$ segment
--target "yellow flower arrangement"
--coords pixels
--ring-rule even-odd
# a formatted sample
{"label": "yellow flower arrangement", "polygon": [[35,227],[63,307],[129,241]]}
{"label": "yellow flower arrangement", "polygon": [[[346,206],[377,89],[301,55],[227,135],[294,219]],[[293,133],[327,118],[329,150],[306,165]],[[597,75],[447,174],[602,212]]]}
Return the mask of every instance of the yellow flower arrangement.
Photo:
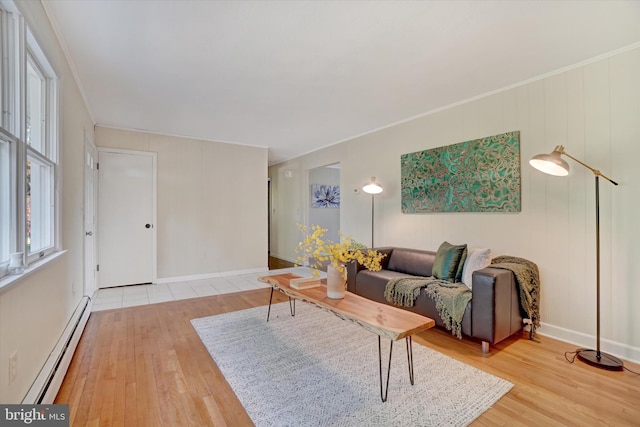
{"label": "yellow flower arrangement", "polygon": [[298,264],[303,265],[307,260],[310,267],[316,269],[314,275],[318,274],[317,270],[322,266],[322,262],[329,260],[333,266],[340,272],[343,279],[346,280],[346,271],[345,264],[356,261],[369,270],[378,272],[381,268],[381,261],[385,255],[373,249],[369,249],[349,236],[345,236],[340,233],[341,243],[336,243],[322,238],[328,230],[316,225],[309,226],[298,224],[298,227],[304,235],[304,239],[299,243],[296,249]]}

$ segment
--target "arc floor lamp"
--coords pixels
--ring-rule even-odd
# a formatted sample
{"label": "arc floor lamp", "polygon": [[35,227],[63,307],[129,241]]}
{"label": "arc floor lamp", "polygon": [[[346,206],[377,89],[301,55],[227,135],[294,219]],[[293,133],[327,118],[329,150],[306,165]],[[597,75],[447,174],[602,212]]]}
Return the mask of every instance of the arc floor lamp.
{"label": "arc floor lamp", "polygon": [[362,189],[366,194],[371,194],[371,248],[374,248],[374,199],[375,195],[381,193],[383,190],[382,186],[376,182],[376,178],[372,177],[370,182],[364,185]]}
{"label": "arc floor lamp", "polygon": [[619,184],[603,174],[598,170],[586,164],[565,152],[563,145],[559,145],[549,154],[542,154],[534,156],[529,162],[533,167],[547,174],[558,176],[564,176],[568,175],[570,169],[568,163],[560,156],[564,155],[575,161],[586,168],[592,171],[595,177],[595,203],[596,237],[596,350],[581,348],[576,350],[576,354],[578,359],[586,363],[599,368],[610,370],[623,370],[623,362],[617,358],[600,350],[600,242],[599,201],[599,178],[601,177],[613,184],[617,186]]}

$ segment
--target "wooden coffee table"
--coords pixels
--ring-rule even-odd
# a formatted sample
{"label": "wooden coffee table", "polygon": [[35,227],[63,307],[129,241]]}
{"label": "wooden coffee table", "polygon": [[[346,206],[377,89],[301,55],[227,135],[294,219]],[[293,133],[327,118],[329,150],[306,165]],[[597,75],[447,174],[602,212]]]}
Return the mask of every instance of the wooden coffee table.
{"label": "wooden coffee table", "polygon": [[[289,280],[301,277],[291,273],[259,277],[260,282],[268,283],[272,287],[270,297],[267,322],[269,318],[274,289],[280,291],[289,297],[290,307],[292,316],[295,316],[295,300],[300,300],[317,306],[329,311],[341,318],[355,323],[378,336],[378,344],[381,400],[385,403],[387,401],[393,342],[405,338],[407,355],[410,383],[414,385],[414,378],[412,344],[412,336],[436,325],[434,320],[409,311],[373,301],[349,292],[348,291],[343,299],[331,299],[327,297],[325,284],[315,288],[300,290],[289,287]],[[383,391],[383,379],[381,341],[382,337],[390,339],[390,346],[386,380],[386,385]]]}

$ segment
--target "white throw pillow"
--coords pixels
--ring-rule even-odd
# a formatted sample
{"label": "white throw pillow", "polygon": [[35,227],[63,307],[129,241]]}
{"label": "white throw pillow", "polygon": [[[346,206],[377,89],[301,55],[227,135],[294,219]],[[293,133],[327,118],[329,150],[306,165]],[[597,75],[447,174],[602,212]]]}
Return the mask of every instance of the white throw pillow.
{"label": "white throw pillow", "polygon": [[472,290],[472,276],[474,271],[484,268],[490,265],[491,261],[491,250],[488,248],[470,248],[468,252],[463,268],[462,278],[462,282]]}

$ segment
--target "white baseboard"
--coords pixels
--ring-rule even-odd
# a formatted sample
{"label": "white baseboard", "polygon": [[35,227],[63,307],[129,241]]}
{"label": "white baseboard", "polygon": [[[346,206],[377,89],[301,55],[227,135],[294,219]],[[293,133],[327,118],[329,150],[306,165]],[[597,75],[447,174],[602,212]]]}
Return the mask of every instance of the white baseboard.
{"label": "white baseboard", "polygon": [[259,268],[243,270],[228,271],[215,273],[210,273],[193,275],[183,276],[179,276],[164,278],[160,278],[153,283],[162,284],[177,282],[190,281],[214,278],[247,274],[262,273],[268,271],[267,267],[263,268]]}
{"label": "white baseboard", "polygon": [[[595,349],[596,345],[596,337],[586,334],[544,323],[541,323],[541,327],[536,331],[541,335],[560,340],[581,348]],[[601,351],[608,353],[621,359],[636,363],[640,363],[640,348],[601,338],[600,343]],[[573,351],[576,349],[568,345],[567,351]]]}

